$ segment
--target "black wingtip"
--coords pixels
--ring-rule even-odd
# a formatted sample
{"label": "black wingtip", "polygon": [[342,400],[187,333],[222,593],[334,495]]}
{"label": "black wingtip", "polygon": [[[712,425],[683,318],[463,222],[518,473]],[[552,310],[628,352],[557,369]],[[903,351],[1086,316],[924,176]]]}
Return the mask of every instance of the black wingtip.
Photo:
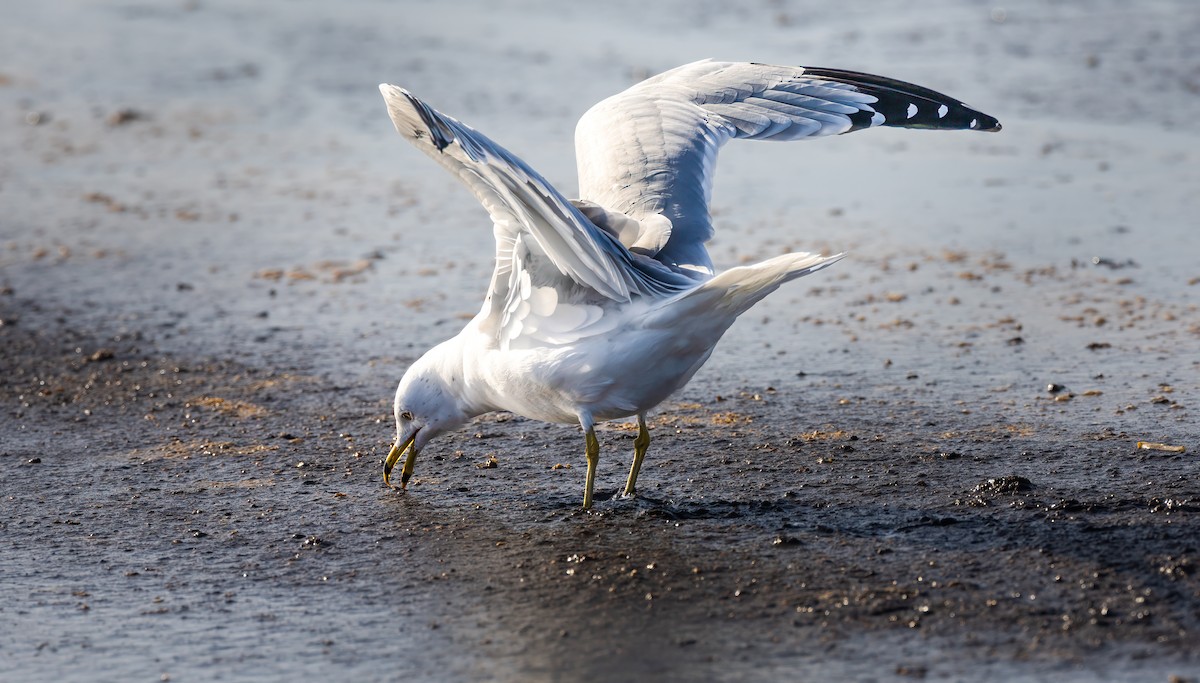
{"label": "black wingtip", "polygon": [[453,131],[443,122],[437,112],[420,100],[404,91],[405,96],[416,110],[429,132],[431,141],[438,151],[442,151],[452,143],[455,139]]}
{"label": "black wingtip", "polygon": [[379,89],[387,104],[389,114],[398,132],[415,141],[428,140],[440,153],[456,141],[455,131],[442,115],[403,88],[387,84],[380,84]]}
{"label": "black wingtip", "polygon": [[[1001,126],[997,119],[972,108],[960,101],[928,88],[891,78],[847,70],[805,67],[804,75],[849,85],[861,92],[874,96],[878,100],[856,115],[851,115],[852,125],[850,131],[877,125],[920,129],[1001,131]],[[882,122],[874,118],[876,114],[882,116]]]}
{"label": "black wingtip", "polygon": [[983,113],[960,104],[963,110],[969,113],[971,118],[965,129],[976,130],[986,132],[998,132],[1002,130],[1002,126],[996,118]]}

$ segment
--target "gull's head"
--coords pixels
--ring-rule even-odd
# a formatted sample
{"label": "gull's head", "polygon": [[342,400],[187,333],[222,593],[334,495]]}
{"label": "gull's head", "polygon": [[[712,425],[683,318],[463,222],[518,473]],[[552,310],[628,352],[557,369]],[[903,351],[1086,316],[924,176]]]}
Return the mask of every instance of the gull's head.
{"label": "gull's head", "polygon": [[405,488],[413,472],[417,455],[424,445],[441,433],[454,429],[466,422],[469,417],[462,408],[453,387],[460,380],[453,374],[446,372],[448,364],[440,362],[440,346],[421,357],[404,375],[397,388],[394,404],[394,412],[397,429],[397,438],[384,463],[384,481],[390,486],[390,474],[397,461],[407,453],[401,472],[401,487]]}

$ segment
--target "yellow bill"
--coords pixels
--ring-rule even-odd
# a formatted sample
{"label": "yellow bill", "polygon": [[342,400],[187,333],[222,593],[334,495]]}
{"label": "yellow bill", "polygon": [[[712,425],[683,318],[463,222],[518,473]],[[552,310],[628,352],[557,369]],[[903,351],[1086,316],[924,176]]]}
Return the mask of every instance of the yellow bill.
{"label": "yellow bill", "polygon": [[407,450],[408,454],[401,471],[401,488],[405,489],[414,469],[417,452],[414,443],[416,436],[416,431],[402,442],[398,440],[392,447],[384,463],[384,483],[391,488],[390,475],[396,463]]}

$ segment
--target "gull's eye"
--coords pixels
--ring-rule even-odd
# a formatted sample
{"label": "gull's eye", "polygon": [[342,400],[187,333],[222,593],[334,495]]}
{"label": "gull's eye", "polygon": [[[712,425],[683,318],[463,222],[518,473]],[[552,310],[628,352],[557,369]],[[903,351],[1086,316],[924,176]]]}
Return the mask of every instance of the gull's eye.
{"label": "gull's eye", "polygon": [[406,410],[401,412],[399,416],[402,420],[408,421],[412,421],[414,418],[413,414],[409,411]]}

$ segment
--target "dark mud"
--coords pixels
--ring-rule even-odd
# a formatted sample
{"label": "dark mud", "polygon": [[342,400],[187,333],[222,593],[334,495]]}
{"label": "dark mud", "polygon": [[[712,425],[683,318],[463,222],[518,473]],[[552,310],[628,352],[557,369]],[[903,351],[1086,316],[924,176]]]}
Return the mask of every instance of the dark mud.
{"label": "dark mud", "polygon": [[167,675],[177,680],[315,675],[418,678],[761,680],[773,677],[1151,679],[1195,674],[1200,632],[1196,455],[1135,451],[1128,437],[1102,433],[1088,437],[963,415],[937,402],[917,406],[902,396],[875,399],[868,411],[810,410],[799,427],[800,397],[772,390],[668,406],[652,423],[656,443],[637,499],[615,497],[634,434],[619,427],[605,430],[601,500],[590,515],[578,510],[582,470],[577,430],[494,415],[428,449],[407,494],[383,488],[378,465],[389,435],[386,399],[315,375],[156,353],[152,340],[129,341],[7,324],[2,328],[5,441],[2,454],[5,620],[16,625],[2,641],[7,679],[91,679]]}

